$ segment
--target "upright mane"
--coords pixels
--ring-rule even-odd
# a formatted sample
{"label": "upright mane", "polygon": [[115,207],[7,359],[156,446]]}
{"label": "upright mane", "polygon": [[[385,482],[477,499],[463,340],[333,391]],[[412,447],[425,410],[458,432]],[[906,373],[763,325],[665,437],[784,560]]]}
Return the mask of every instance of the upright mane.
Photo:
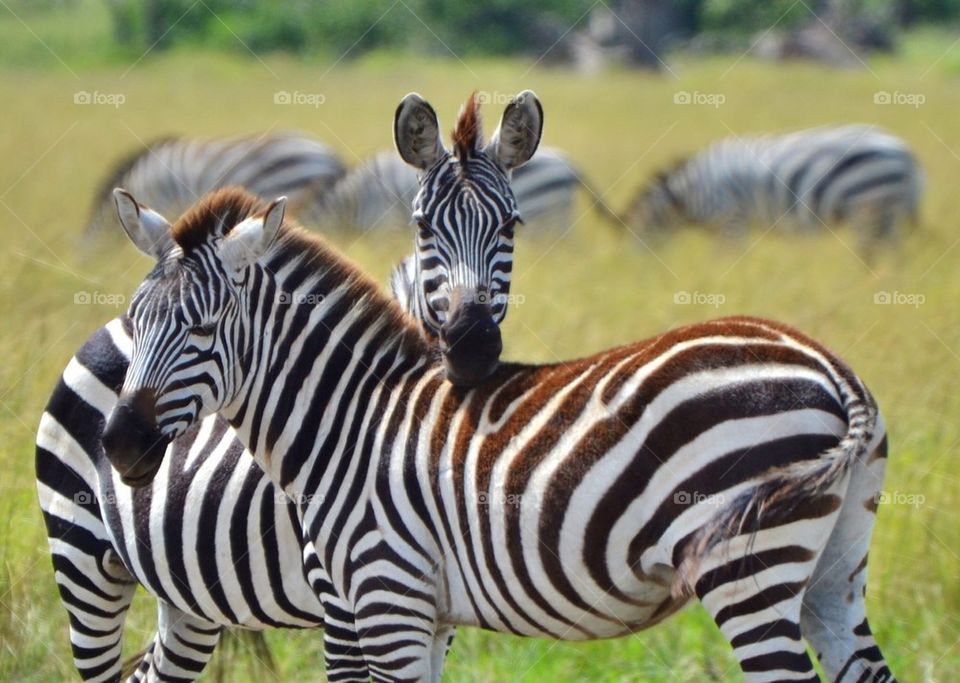
{"label": "upright mane", "polygon": [[452,134],[455,155],[462,160],[467,158],[480,148],[482,141],[482,121],[479,114],[480,105],[475,91],[469,97],[459,113],[457,121]]}
{"label": "upright mane", "polygon": [[224,236],[238,224],[247,218],[264,213],[268,207],[263,201],[240,187],[233,186],[216,190],[205,195],[175,222],[171,229],[171,237],[184,251],[188,252],[206,243],[211,236]]}

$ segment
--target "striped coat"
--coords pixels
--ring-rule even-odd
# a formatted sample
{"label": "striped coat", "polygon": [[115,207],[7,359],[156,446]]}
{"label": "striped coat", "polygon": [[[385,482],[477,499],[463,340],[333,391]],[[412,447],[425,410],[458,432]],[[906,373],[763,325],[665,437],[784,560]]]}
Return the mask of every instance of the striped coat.
{"label": "striped coat", "polygon": [[117,164],[96,194],[93,214],[87,228],[88,235],[117,223],[112,192],[115,187],[127,188],[156,210],[168,215],[179,215],[205,194],[216,189],[234,185],[241,186],[263,198],[287,195],[293,204],[309,204],[328,192],[345,171],[344,163],[330,147],[305,134],[288,132],[226,138],[198,139],[172,137],[156,141]]}
{"label": "striped coat", "polygon": [[[698,324],[572,362],[541,366],[505,364],[484,384],[468,392],[447,383],[415,327],[364,276],[318,239],[284,223],[282,201],[265,207],[242,195],[211,195],[173,228],[174,258],[163,254],[129,308],[139,340],[120,397],[103,433],[107,457],[126,480],[148,482],[165,455],[154,444],[176,437],[208,411],[221,411],[270,477],[299,504],[304,529],[331,584],[323,592],[328,676],[337,680],[439,680],[450,627],[463,624],[524,635],[576,640],[620,636],[654,625],[696,596],[729,640],[748,681],[816,680],[804,641],[810,641],[828,675],[837,680],[893,680],[865,617],[866,556],[886,459],[886,436],[876,404],[858,377],[830,351],[785,325],[746,317]],[[277,304],[277,290],[323,302],[307,308]],[[154,243],[131,225],[127,230],[145,249]]]}
{"label": "striped coat", "polygon": [[736,234],[753,223],[765,228],[808,230],[848,223],[852,224],[865,242],[893,237],[902,222],[915,218],[922,190],[922,173],[908,144],[890,134],[868,126],[852,125],[809,129],[787,134],[723,139],[657,176],[638,194],[624,215],[625,224],[654,232],[679,224],[704,224]]}

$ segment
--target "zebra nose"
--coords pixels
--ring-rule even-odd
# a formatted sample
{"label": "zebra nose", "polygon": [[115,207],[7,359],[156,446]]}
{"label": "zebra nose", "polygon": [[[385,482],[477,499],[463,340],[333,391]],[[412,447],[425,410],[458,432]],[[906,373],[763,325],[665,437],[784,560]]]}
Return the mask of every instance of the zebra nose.
{"label": "zebra nose", "polygon": [[447,378],[455,385],[468,387],[477,385],[493,373],[498,366],[502,347],[502,339],[499,327],[493,319],[491,309],[488,303],[471,300],[455,306],[448,316],[440,331],[440,338]]}
{"label": "zebra nose", "polygon": [[159,468],[167,445],[169,441],[158,428],[156,418],[156,395],[152,390],[144,389],[122,396],[108,418],[101,437],[104,453],[125,484],[135,487],[145,486],[151,483]]}

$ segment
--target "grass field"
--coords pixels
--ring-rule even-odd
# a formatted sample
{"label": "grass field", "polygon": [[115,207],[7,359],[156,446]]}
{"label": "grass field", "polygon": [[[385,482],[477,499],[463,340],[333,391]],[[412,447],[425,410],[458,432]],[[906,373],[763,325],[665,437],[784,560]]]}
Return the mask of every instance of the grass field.
{"label": "grass field", "polygon": [[[424,60],[380,55],[342,64],[175,53],[140,61],[66,67],[34,45],[44,64],[31,66],[27,47],[17,52],[17,65],[0,67],[5,126],[0,141],[0,212],[3,234],[0,276],[0,471],[0,681],[54,681],[75,679],[68,647],[67,620],[56,593],[34,486],[33,439],[41,409],[66,361],[90,333],[123,309],[111,304],[75,304],[82,293],[127,296],[151,264],[118,238],[83,245],[79,239],[96,187],[113,159],[164,133],[219,134],[302,128],[330,142],[350,163],[390,144],[392,113],[402,94],[415,89],[433,101],[447,129],[460,102],[474,87],[497,97],[533,87],[546,109],[545,143],[567,149],[613,206],[622,206],[648,173],[715,138],[731,134],[861,120],[891,129],[913,144],[928,176],[921,221],[899,246],[865,264],[856,253],[854,236],[841,231],[806,237],[756,233],[738,244],[726,244],[691,229],[652,250],[635,236],[613,230],[581,204],[582,217],[569,234],[523,234],[518,237],[513,292],[524,298],[509,314],[504,331],[507,358],[546,361],[577,356],[692,321],[728,314],[760,314],[792,323],[840,352],[869,384],[884,410],[892,445],[886,488],[892,502],[881,506],[871,557],[869,605],[873,627],[894,671],[905,681],[960,681],[960,490],[956,465],[960,455],[960,320],[955,320],[960,287],[957,217],[960,212],[960,86],[954,74],[960,50],[937,33],[911,39],[901,60],[884,59],[855,72],[829,71],[809,65],[774,66],[727,58],[671,63],[672,75],[616,72],[593,78],[515,61]],[[667,681],[739,680],[733,657],[702,609],[695,605],[660,627],[622,640],[572,645],[462,630],[448,660],[447,679],[454,681],[635,680]],[[225,644],[211,668],[211,680],[322,680],[321,636],[317,632],[269,632],[275,668],[272,672],[242,639]],[[412,236],[335,235],[331,239],[384,281],[390,267],[408,249]],[[153,602],[143,594],[131,617],[127,642],[130,653],[147,643],[154,625]],[[323,95],[320,106],[274,105],[274,93],[284,91]],[[76,92],[123,95],[121,106],[74,104]],[[722,96],[719,106],[674,104],[678,91]],[[877,92],[921,96],[921,106],[874,104]],[[0,27],[0,38],[17,29],[10,19]],[[683,291],[702,303],[676,304]],[[881,293],[890,293],[893,304],[875,304]],[[488,117],[498,116],[501,105],[489,105]]]}

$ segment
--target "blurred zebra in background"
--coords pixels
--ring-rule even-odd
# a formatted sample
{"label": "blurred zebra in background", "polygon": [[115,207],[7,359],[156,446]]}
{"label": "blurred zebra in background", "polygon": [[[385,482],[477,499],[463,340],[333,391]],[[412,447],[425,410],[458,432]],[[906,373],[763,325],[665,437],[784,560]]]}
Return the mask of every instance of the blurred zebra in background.
{"label": "blurred zebra in background", "polygon": [[851,224],[865,244],[896,237],[900,223],[915,219],[922,189],[922,172],[914,155],[903,139],[862,124],[838,127],[820,127],[776,136],[732,137],[721,140],[657,176],[639,192],[622,217],[625,225],[652,233],[683,224],[704,224],[734,235],[740,234],[751,224],[802,231],[814,230],[824,225]]}
{"label": "blurred zebra in background", "polygon": [[302,204],[309,204],[328,192],[346,170],[339,156],[328,146],[305,134],[287,132],[215,139],[167,138],[150,143],[146,150],[138,151],[119,163],[98,190],[92,217],[87,228],[88,235],[111,225],[119,233],[112,192],[115,187],[125,187],[159,211],[170,215],[179,215],[206,193],[229,185],[238,185],[263,198],[287,195],[292,208]]}
{"label": "blurred zebra in background", "polygon": [[[334,228],[348,228],[364,232],[372,229],[405,227],[409,224],[411,207],[418,188],[417,172],[401,160],[393,150],[382,150],[350,171],[336,183],[331,192],[322,196],[313,205],[293,207],[294,212],[307,227]],[[511,182],[525,229],[567,230],[575,223],[574,205],[577,189],[584,188],[590,195],[590,199],[601,213],[613,214],[566,153],[555,148],[541,147],[530,161],[513,172]]]}

